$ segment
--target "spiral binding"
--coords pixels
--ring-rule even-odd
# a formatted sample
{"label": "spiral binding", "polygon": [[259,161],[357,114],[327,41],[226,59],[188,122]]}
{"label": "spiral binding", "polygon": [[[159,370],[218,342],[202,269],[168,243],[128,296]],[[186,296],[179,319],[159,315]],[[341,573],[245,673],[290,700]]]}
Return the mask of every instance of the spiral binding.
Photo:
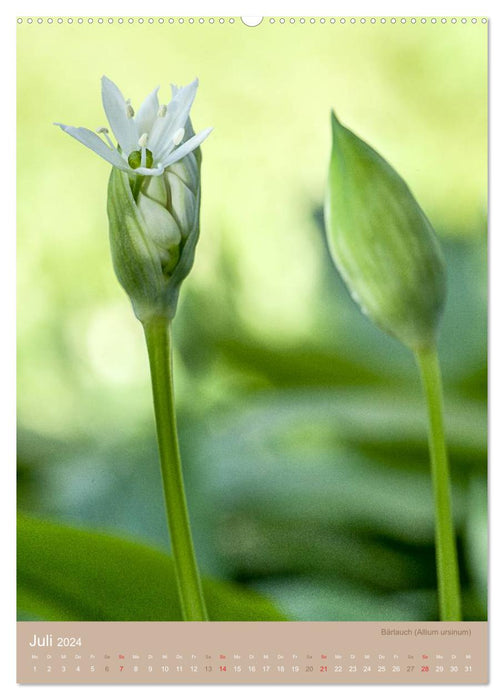
{"label": "spiral binding", "polygon": [[486,24],[489,20],[485,17],[480,18],[456,17],[270,17],[264,17],[257,24],[251,25],[246,22],[247,18],[235,17],[36,17],[17,17],[17,24],[90,24],[124,24],[128,25],[137,24],[188,24],[193,25],[206,24],[217,25],[232,24],[239,22],[251,27],[266,23],[273,24],[277,23],[282,25],[287,24],[344,24],[404,24],[475,24],[479,23]]}

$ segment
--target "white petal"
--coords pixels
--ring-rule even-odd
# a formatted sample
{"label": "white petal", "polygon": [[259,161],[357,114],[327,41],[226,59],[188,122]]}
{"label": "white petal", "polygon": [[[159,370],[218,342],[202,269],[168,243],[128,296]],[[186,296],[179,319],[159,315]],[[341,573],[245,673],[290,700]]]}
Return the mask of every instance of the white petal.
{"label": "white petal", "polygon": [[177,107],[177,111],[175,121],[180,123],[175,129],[175,130],[184,126],[187,120],[193,102],[195,98],[199,82],[197,78],[188,85],[181,88],[175,88],[175,91],[172,85],[173,97],[172,102],[176,103]]}
{"label": "white petal", "polygon": [[166,208],[150,198],[140,193],[138,200],[138,206],[148,223],[149,229],[149,238],[166,252],[173,246],[178,245],[181,239],[181,233],[175,220]]}
{"label": "white petal", "polygon": [[[150,147],[156,161],[161,159],[158,154],[163,153],[170,143],[173,136],[178,129],[184,127],[187,121],[191,107],[195,98],[198,86],[198,78],[188,85],[177,90],[172,100],[168,106],[166,117],[159,117],[156,121],[151,132]],[[173,92],[174,86],[171,87]]]}
{"label": "white petal", "polygon": [[158,159],[158,153],[162,151],[168,140],[172,132],[171,127],[176,107],[172,102],[168,106],[164,116],[158,116],[151,129],[149,135],[149,148],[153,154],[154,158]]}
{"label": "white petal", "polygon": [[197,148],[210,133],[214,129],[208,128],[194,136],[182,144],[180,147],[173,151],[170,149],[164,159],[162,157],[161,162],[165,168],[180,160]]}
{"label": "white petal", "polygon": [[137,141],[139,136],[134,119],[127,116],[127,107],[126,102],[119,88],[109,79],[105,75],[102,78],[102,101],[105,112],[113,132],[123,152],[128,155],[133,151],[138,149]]}
{"label": "white petal", "polygon": [[118,151],[114,150],[107,146],[97,134],[86,128],[67,126],[63,124],[55,123],[64,131],[92,150],[97,154],[116,167],[122,170],[131,171],[131,169],[121,156]]}
{"label": "white petal", "polygon": [[159,109],[159,103],[157,94],[159,90],[158,86],[144,101],[140,107],[135,117],[135,121],[137,126],[137,130],[138,134],[148,133],[150,132],[157,117]]}
{"label": "white petal", "polygon": [[142,191],[147,196],[162,206],[166,208],[168,200],[168,195],[165,183],[164,177],[150,177],[147,181]]}

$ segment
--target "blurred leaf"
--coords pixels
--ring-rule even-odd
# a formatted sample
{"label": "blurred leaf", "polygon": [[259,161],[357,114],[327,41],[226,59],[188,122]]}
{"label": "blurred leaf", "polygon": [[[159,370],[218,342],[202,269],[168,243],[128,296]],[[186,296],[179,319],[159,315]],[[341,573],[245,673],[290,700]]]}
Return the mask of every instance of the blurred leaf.
{"label": "blurred leaf", "polygon": [[[181,619],[172,558],[152,548],[104,534],[88,532],[20,515],[18,523],[18,604],[21,611],[48,620],[113,620],[150,620],[157,621]],[[206,579],[203,585],[211,620],[281,620],[286,618],[266,599],[239,586]]]}
{"label": "blurred leaf", "polygon": [[434,550],[428,545],[402,546],[390,539],[377,537],[369,531],[353,530],[338,523],[313,521],[308,518],[289,517],[282,513],[276,516],[260,513],[249,512],[244,508],[227,517],[222,517],[216,529],[215,541],[232,574],[240,580],[254,580],[265,576],[292,575],[319,575],[332,576],[333,581],[349,580],[373,587],[376,592],[412,588],[416,586],[435,587],[435,573]]}
{"label": "blurred leaf", "polygon": [[467,555],[470,564],[469,568],[472,573],[472,584],[477,594],[476,598],[482,611],[483,617],[486,613],[486,609],[488,578],[488,526],[487,503],[487,486],[486,481],[480,478],[473,478],[469,485],[467,497],[467,513],[464,531]]}
{"label": "blurred leaf", "polygon": [[[316,390],[264,392],[249,401],[246,408],[215,412],[182,443],[202,508],[195,513],[197,531],[206,538],[205,548],[212,549],[221,570],[260,589],[278,577],[303,580],[310,576],[322,577],[332,585],[369,589],[367,596],[379,596],[378,607],[384,603],[384,595],[420,590],[435,594],[434,512],[428,453],[425,409],[421,397],[390,390],[357,388],[353,390]],[[485,413],[481,402],[448,402],[447,419],[454,485],[453,491],[455,519],[459,537],[463,533],[466,515],[466,484],[468,476],[485,467]],[[464,601],[471,594],[466,557],[461,558]],[[382,446],[381,458],[363,455],[362,446]],[[310,619],[311,606],[307,592],[306,615],[296,612],[304,619]],[[407,603],[403,596],[395,611]],[[375,602],[364,607],[375,611]]]}
{"label": "blurred leaf", "polygon": [[[317,277],[318,294],[312,309],[310,325],[300,325],[292,338],[286,338],[280,333],[266,339],[262,333],[253,333],[236,304],[247,281],[231,276],[227,243],[223,243],[222,258],[226,259],[227,280],[231,277],[228,286],[216,285],[209,294],[207,290],[189,289],[182,301],[182,309],[175,332],[178,348],[191,377],[197,379],[199,392],[203,382],[219,372],[222,397],[223,377],[241,373],[245,377],[259,379],[268,386],[280,387],[390,385],[401,387],[408,393],[418,386],[418,373],[411,353],[374,326],[358,309],[341,279],[336,275],[327,250],[321,217],[315,211],[319,233],[311,239],[317,250],[319,273]],[[440,350],[446,390],[457,400],[460,391],[468,398],[486,400],[486,312],[484,240],[482,235],[477,235],[474,240],[450,239],[442,241],[448,272],[448,300],[441,324]],[[248,390],[258,388],[249,382]]]}
{"label": "blurred leaf", "polygon": [[437,596],[435,590],[416,590],[392,593],[380,593],[373,589],[320,578],[301,577],[289,579],[275,579],[259,584],[258,589],[271,597],[280,604],[294,617],[315,621],[354,621],[435,620],[437,615]]}
{"label": "blurred leaf", "polygon": [[[191,460],[201,472],[200,481],[204,486],[216,517],[237,510],[282,518],[298,517],[321,523],[365,529],[404,541],[420,543],[431,542],[433,534],[433,513],[428,454],[425,410],[421,398],[386,391],[356,390],[350,391],[316,391],[268,393],[249,401],[247,408],[208,418],[204,430],[199,430],[187,445]],[[485,464],[485,414],[480,403],[461,402],[447,405],[447,430],[450,455],[465,455],[474,470],[474,464]],[[395,456],[394,464],[367,458],[351,447],[382,442]],[[459,524],[463,515],[460,505],[463,474],[453,467],[456,514]]]}
{"label": "blurred leaf", "polygon": [[42,434],[19,430],[18,461],[27,467],[20,472],[18,499],[20,511],[28,512],[35,516],[80,527],[107,531],[111,528],[127,537],[143,539],[162,550],[169,551],[169,541],[166,534],[166,518],[154,425],[145,437],[141,432],[129,435],[127,439],[111,431],[109,435],[98,443],[90,440],[70,441],[66,443],[58,443]]}
{"label": "blurred leaf", "polygon": [[380,373],[362,363],[353,361],[352,357],[305,344],[301,347],[284,346],[277,349],[257,343],[250,339],[231,339],[221,338],[216,347],[225,354],[229,361],[245,367],[249,366],[261,370],[276,386],[308,386],[313,385],[326,386],[367,385],[383,382],[384,378]]}

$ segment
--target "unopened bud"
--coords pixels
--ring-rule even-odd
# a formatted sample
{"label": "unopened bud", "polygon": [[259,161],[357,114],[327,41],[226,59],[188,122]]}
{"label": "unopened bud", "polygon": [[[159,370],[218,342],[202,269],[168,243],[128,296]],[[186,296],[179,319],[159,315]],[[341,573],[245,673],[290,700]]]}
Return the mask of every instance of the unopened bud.
{"label": "unopened bud", "polygon": [[446,296],[445,269],[439,245],[432,227],[403,179],[376,151],[341,124],[333,113],[332,118],[332,134],[333,140],[325,214],[325,221],[329,248],[334,261],[353,297],[367,316],[385,331],[396,337],[413,350],[432,345]]}

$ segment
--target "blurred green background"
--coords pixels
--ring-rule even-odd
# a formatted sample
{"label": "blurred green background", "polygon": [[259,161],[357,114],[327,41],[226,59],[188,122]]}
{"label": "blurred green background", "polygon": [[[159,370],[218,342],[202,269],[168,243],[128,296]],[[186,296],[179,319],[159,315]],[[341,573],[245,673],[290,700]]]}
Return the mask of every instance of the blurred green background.
{"label": "blurred green background", "polygon": [[193,271],[183,286],[175,327],[175,381],[181,445],[197,553],[206,577],[213,619],[422,620],[437,619],[433,523],[424,408],[413,356],[362,318],[328,259],[323,236],[322,207],[330,147],[330,110],[387,158],[406,179],[442,239],[448,266],[449,295],[440,338],[465,619],[486,619],[486,26],[482,24],[394,24],[269,23],[248,29],[240,20],[209,23],[99,23],[21,24],[18,29],[18,321],[19,511],[19,619],[177,619],[178,612],[165,523],[143,332],[111,270],[106,213],[107,164],[53,126],[53,121],[95,129],[104,124],[99,77],[108,75],[136,105],[159,83],[162,100],[169,100],[169,83],[186,84],[197,76],[201,83],[192,114],[194,128],[215,127],[203,148],[201,236]]}

